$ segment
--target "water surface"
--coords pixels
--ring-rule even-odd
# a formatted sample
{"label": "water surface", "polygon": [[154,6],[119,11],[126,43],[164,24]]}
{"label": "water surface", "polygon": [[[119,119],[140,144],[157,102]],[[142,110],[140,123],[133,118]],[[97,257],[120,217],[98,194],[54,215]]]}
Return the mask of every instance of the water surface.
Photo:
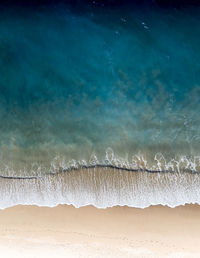
{"label": "water surface", "polygon": [[[185,177],[186,173],[200,172],[200,57],[200,29],[199,6],[161,8],[157,5],[146,2],[142,4],[104,5],[90,3],[81,5],[63,4],[31,6],[18,6],[12,5],[2,6],[0,10],[0,70],[1,74],[0,87],[0,171],[2,176],[23,177],[40,176],[50,173],[56,173],[84,167],[99,165],[133,170],[169,173],[180,173],[179,177]],[[130,198],[120,204],[130,204]],[[154,190],[153,197],[158,193]],[[111,173],[109,178],[115,178]]]}

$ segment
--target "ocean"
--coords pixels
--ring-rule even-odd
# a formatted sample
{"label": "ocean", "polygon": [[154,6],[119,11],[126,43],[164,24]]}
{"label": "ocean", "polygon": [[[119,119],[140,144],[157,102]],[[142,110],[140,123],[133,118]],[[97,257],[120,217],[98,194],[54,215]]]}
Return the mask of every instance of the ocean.
{"label": "ocean", "polygon": [[102,209],[117,205],[143,208],[152,205],[162,204],[173,207],[187,203],[200,203],[200,52],[200,5],[161,5],[154,1],[127,1],[115,3],[99,1],[75,1],[53,2],[49,4],[0,4],[0,195],[0,209],[19,204],[33,204],[45,206],[54,206],[60,204],[72,204],[76,207],[91,204]]}

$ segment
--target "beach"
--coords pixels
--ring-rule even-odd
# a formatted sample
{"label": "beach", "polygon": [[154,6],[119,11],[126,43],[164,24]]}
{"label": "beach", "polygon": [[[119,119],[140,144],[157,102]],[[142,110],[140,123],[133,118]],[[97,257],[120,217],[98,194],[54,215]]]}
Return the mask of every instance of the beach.
{"label": "beach", "polygon": [[126,207],[115,207],[104,209],[98,209],[92,206],[77,208],[70,205],[59,205],[54,208],[23,205],[12,207],[0,211],[0,249],[2,257],[71,257],[193,257],[200,257],[200,238],[199,234],[200,230],[200,206],[196,205],[188,205],[172,208],[161,206],[152,206],[148,208],[142,209]]}
{"label": "beach", "polygon": [[192,0],[108,0],[33,0],[23,1],[7,0],[0,2],[0,199],[0,258],[122,258],[185,258],[200,258],[200,253],[200,61],[200,1]]}

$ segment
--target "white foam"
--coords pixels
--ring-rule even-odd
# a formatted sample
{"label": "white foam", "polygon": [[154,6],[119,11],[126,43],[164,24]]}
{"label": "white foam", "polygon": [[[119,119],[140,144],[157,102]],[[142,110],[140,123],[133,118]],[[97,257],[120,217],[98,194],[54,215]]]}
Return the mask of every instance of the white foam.
{"label": "white foam", "polygon": [[[126,205],[132,207],[144,208],[153,205],[166,205],[173,207],[190,203],[200,203],[200,174],[198,173],[200,164],[200,156],[191,157],[181,156],[176,159],[167,160],[161,153],[157,153],[152,161],[147,160],[144,156],[140,154],[136,155],[129,159],[127,154],[125,159],[117,155],[109,148],[106,152],[105,158],[100,161],[94,153],[88,161],[82,160],[78,161],[74,160],[67,161],[64,157],[56,157],[52,161],[49,169],[43,167],[38,164],[33,164],[30,171],[27,172],[25,168],[17,172],[12,168],[10,169],[7,165],[5,170],[1,171],[1,175],[17,177],[14,179],[0,178],[0,192],[1,196],[0,203],[0,208],[2,209],[19,204],[24,204],[44,206],[55,206],[59,204],[71,204],[77,207],[88,205],[93,205],[99,208],[105,208],[118,205],[122,206]],[[19,179],[20,176],[35,176],[37,179]],[[105,167],[95,167],[97,164]],[[140,170],[137,172],[133,171]],[[152,171],[153,173],[147,172]]]}
{"label": "white foam", "polygon": [[105,208],[115,206],[122,206],[126,205],[132,207],[144,208],[153,205],[166,205],[172,207],[189,203],[196,203],[200,204],[200,176],[197,174],[162,173],[162,174],[157,173],[151,174],[147,172],[136,172],[116,171],[108,169],[84,169],[79,171],[69,172],[53,176],[48,176],[38,179],[25,180],[5,179],[0,179],[0,189],[1,193],[0,208],[2,209],[19,204],[45,206],[53,207],[59,204],[71,204],[77,207],[92,205],[99,208]]}

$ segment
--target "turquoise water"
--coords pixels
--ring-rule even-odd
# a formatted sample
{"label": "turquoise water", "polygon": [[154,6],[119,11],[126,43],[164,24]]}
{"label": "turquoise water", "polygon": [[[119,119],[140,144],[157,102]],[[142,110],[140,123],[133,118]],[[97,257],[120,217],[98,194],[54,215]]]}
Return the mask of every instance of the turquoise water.
{"label": "turquoise water", "polygon": [[199,7],[178,8],[162,8],[154,4],[131,4],[102,6],[91,3],[87,5],[70,5],[63,4],[36,6],[2,6],[0,10],[0,70],[1,74],[0,85],[0,164],[1,176],[27,176],[59,171],[82,166],[99,164],[104,165],[109,164],[120,167],[158,171],[199,172],[200,168],[200,33]]}

